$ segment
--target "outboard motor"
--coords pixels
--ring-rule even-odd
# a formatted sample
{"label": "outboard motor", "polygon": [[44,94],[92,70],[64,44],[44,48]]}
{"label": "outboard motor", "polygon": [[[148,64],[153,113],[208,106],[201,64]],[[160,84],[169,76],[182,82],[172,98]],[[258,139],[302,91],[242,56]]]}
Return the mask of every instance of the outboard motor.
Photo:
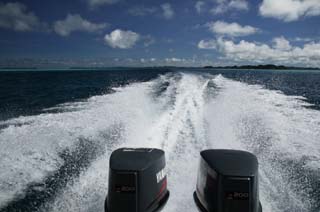
{"label": "outboard motor", "polygon": [[167,189],[167,177],[164,169],[166,164],[164,151],[157,149],[140,148],[136,149],[128,148],[122,148],[113,152],[110,158],[109,180],[108,195],[105,204],[105,212],[158,212],[164,207],[169,197],[169,192]]}
{"label": "outboard motor", "polygon": [[196,189],[194,193],[194,199],[199,211],[204,212],[262,212],[262,208],[259,199],[258,176],[258,161],[255,155],[245,151],[229,150],[205,150],[200,153],[201,156]]}

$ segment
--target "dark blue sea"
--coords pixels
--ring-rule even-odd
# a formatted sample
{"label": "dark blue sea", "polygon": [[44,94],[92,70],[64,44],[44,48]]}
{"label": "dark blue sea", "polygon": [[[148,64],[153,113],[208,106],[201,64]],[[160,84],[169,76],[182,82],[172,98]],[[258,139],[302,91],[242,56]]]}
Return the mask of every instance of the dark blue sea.
{"label": "dark blue sea", "polygon": [[257,155],[260,168],[260,199],[265,212],[320,212],[320,71],[298,70],[221,70],[194,68],[109,68],[99,69],[1,70],[0,75],[0,211],[103,211],[108,185],[108,162],[111,152],[120,147],[151,147],[164,149],[167,159],[168,186],[172,196],[163,212],[197,212],[192,195],[195,188],[199,155],[199,151],[206,149],[239,149],[249,151]]}

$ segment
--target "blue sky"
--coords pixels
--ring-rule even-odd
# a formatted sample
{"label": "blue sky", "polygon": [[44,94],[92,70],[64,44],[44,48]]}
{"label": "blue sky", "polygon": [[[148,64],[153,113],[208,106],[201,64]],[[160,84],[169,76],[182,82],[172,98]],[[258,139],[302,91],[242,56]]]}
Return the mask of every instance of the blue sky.
{"label": "blue sky", "polygon": [[22,0],[18,1],[0,1],[0,58],[2,66],[14,63],[21,64],[44,64],[74,66],[142,66],[172,65],[181,66],[263,64],[269,63],[300,66],[307,66],[320,67],[320,0],[188,0],[156,1],[138,0],[49,0],[41,1]]}

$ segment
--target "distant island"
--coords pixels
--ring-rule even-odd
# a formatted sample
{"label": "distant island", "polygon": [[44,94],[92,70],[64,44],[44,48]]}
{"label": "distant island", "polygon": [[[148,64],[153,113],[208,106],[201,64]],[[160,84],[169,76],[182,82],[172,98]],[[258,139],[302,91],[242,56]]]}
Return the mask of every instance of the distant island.
{"label": "distant island", "polygon": [[[149,68],[153,69],[162,68],[168,69],[172,68],[172,69],[180,67],[178,66],[140,66],[142,67],[136,66],[127,66],[129,67],[123,66],[89,66],[21,66],[3,66],[3,68],[0,64],[0,70],[40,70],[44,68],[55,69],[71,70],[75,70],[79,69],[83,70],[100,69],[98,70],[107,69],[116,69],[131,68],[135,69],[144,68]],[[268,64],[264,65],[245,65],[223,66],[214,66],[192,67],[181,67],[184,68],[194,68],[215,69],[224,69],[257,70],[319,70],[320,72],[320,68],[310,67],[303,67],[287,66],[281,65]]]}
{"label": "distant island", "polygon": [[253,65],[231,66],[220,66],[216,67],[212,66],[205,66],[202,68],[211,69],[265,69],[263,70],[267,69],[274,70],[274,69],[279,70],[320,70],[319,68],[303,67],[295,67],[279,65],[267,64],[265,65]]}

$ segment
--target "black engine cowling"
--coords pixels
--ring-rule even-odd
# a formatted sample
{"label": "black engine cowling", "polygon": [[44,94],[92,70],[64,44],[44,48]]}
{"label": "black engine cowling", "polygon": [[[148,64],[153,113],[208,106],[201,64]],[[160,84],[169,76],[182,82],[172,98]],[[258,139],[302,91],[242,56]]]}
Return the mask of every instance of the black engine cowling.
{"label": "black engine cowling", "polygon": [[196,189],[194,193],[194,199],[196,204],[201,212],[261,212],[262,208],[259,199],[258,170],[258,162],[256,156],[248,152],[235,150],[205,150],[200,153],[201,156]]}
{"label": "black engine cowling", "polygon": [[162,150],[156,149],[140,148],[136,149],[128,148],[122,148],[113,152],[110,158],[109,179],[108,195],[105,204],[105,212],[159,212],[164,206],[169,198],[169,192],[167,189],[167,179],[165,171],[165,154]]}

